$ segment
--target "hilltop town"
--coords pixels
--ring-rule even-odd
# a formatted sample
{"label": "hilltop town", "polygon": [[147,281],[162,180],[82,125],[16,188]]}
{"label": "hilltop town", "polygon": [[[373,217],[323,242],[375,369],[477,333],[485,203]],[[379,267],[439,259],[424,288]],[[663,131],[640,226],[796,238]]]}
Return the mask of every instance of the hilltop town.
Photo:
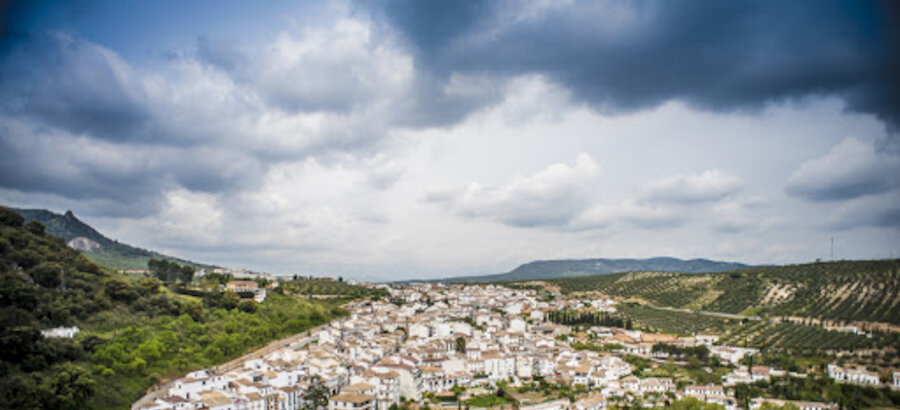
{"label": "hilltop town", "polygon": [[[499,407],[539,410],[575,409],[593,410],[616,406],[663,406],[682,400],[703,402],[729,408],[791,405],[804,409],[837,409],[836,403],[782,400],[768,397],[749,397],[745,385],[785,377],[804,379],[814,375],[752,363],[757,349],[719,344],[719,336],[698,334],[687,336],[643,332],[624,326],[555,324],[552,314],[576,305],[598,312],[614,312],[616,303],[609,299],[577,300],[541,297],[534,289],[515,289],[499,286],[418,284],[414,285],[367,285],[388,290],[390,299],[356,301],[346,306],[350,316],[316,328],[233,364],[194,371],[163,386],[132,406],[137,409],[290,409],[326,407],[330,410],[376,410],[428,408]],[[900,372],[893,372],[889,383],[883,383],[877,372],[828,364],[823,370],[836,382],[896,389],[900,386]]]}

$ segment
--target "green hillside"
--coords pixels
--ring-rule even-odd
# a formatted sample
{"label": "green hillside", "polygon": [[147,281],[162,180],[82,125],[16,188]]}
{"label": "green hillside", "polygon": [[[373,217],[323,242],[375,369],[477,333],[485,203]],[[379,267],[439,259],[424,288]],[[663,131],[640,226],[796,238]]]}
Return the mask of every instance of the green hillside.
{"label": "green hillside", "polygon": [[[19,409],[46,408],[61,409],[96,409],[127,408],[153,384],[164,378],[226,361],[275,339],[298,333],[346,313],[333,301],[324,302],[287,295],[277,289],[261,304],[240,300],[235,293],[214,291],[192,296],[175,293],[155,278],[126,276],[100,267],[67,246],[63,239],[44,232],[44,226],[35,220],[25,224],[21,215],[0,206],[0,408]],[[74,338],[45,338],[39,331],[59,326],[76,326],[81,329]]]}
{"label": "green hillside", "polygon": [[[79,219],[69,210],[63,216],[46,210],[36,209],[13,209],[25,218],[26,223],[34,220],[42,223],[50,234],[61,237],[68,243],[78,238],[83,238],[88,241],[80,240],[88,246],[78,249],[92,261],[103,266],[119,270],[124,269],[146,269],[149,259],[164,259],[199,267],[212,267],[197,263],[165,255],[152,251],[139,248],[110,239]],[[89,249],[92,241],[98,247]]]}
{"label": "green hillside", "polygon": [[730,313],[761,314],[776,316],[798,316],[851,321],[870,321],[900,324],[900,260],[825,262],[783,266],[756,267],[711,274],[692,274],[661,272],[634,272],[576,278],[555,279],[546,281],[559,285],[563,292],[596,291],[613,296],[642,299],[655,305]]}

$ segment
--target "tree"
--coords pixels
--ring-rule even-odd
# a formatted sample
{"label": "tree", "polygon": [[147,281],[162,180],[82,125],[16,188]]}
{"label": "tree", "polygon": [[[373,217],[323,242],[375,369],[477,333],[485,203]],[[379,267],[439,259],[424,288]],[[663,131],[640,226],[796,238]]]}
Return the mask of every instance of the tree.
{"label": "tree", "polygon": [[[164,282],[175,282],[179,280],[189,282],[193,276],[193,269],[187,266],[183,267],[174,262],[161,259],[150,259],[148,262],[148,268],[153,276]],[[188,270],[190,270],[190,274],[188,278]]]}
{"label": "tree", "polygon": [[741,408],[749,409],[750,400],[754,397],[753,391],[749,385],[745,384],[737,384],[734,388],[734,395],[736,400]]}
{"label": "tree", "polygon": [[311,378],[309,387],[304,397],[304,404],[303,406],[304,410],[319,410],[328,408],[329,391],[319,376],[316,375]]}
{"label": "tree", "polygon": [[30,232],[36,235],[43,235],[45,231],[45,226],[40,221],[32,220],[25,225],[25,228]]}
{"label": "tree", "polygon": [[455,348],[457,352],[464,353],[466,349],[466,341],[464,337],[457,337],[455,341]]}
{"label": "tree", "polygon": [[84,408],[88,397],[92,394],[95,383],[91,378],[88,371],[71,363],[63,363],[54,367],[54,374],[45,380],[49,388],[54,394],[57,401],[53,407],[63,409],[73,409]]}
{"label": "tree", "polygon": [[28,353],[32,352],[38,343],[42,340],[37,321],[30,312],[13,307],[7,307],[0,310],[0,359],[12,363],[16,363],[23,359]]}
{"label": "tree", "polygon": [[187,265],[181,266],[179,277],[180,280],[185,283],[190,283],[192,280],[196,270],[192,267]]}
{"label": "tree", "polygon": [[42,262],[30,271],[30,275],[35,282],[45,288],[57,288],[61,283],[61,274],[62,268],[59,264],[52,262]]}
{"label": "tree", "polygon": [[222,295],[221,300],[221,304],[224,308],[229,310],[233,309],[239,305],[241,301],[239,295],[233,291],[227,289]]}
{"label": "tree", "polygon": [[134,301],[141,295],[128,283],[121,279],[109,279],[105,285],[105,292],[112,300],[129,301]]}
{"label": "tree", "polygon": [[256,302],[249,300],[244,300],[239,303],[238,306],[239,309],[247,313],[251,313],[251,314],[256,312],[258,308]]}

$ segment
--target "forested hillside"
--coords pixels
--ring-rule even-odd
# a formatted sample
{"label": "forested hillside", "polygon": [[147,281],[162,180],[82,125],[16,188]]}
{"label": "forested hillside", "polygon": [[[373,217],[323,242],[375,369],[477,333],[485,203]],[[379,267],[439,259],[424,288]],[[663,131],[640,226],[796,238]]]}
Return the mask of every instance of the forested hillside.
{"label": "forested hillside", "polygon": [[[0,408],[28,409],[33,408],[73,409],[92,408],[126,408],[151,385],[164,377],[222,362],[273,339],[301,332],[345,313],[333,302],[322,302],[272,292],[264,303],[243,302],[232,292],[208,291],[200,297],[176,294],[155,278],[126,276],[101,268],[66,246],[63,239],[47,234],[43,225],[35,220],[24,225],[24,217],[0,206],[0,371]],[[45,338],[40,331],[58,326],[77,326],[81,329],[74,338]]]}
{"label": "forested hillside", "polygon": [[783,266],[756,267],[711,274],[691,274],[660,272],[644,272],[624,273],[586,277],[547,280],[560,286],[563,292],[596,291],[613,296],[641,299],[657,305],[731,313],[762,314],[777,316],[796,316],[853,321],[870,321],[900,324],[900,259],[875,261],[850,261],[828,262]]}

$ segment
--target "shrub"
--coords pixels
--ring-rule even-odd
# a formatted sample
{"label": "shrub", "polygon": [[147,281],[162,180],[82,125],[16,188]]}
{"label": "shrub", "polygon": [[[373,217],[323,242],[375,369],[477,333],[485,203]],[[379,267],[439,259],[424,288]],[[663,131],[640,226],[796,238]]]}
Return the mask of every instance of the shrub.
{"label": "shrub", "polygon": [[52,262],[43,262],[31,269],[29,274],[36,283],[46,288],[57,288],[61,283],[62,278],[61,277],[62,268],[59,264]]}

